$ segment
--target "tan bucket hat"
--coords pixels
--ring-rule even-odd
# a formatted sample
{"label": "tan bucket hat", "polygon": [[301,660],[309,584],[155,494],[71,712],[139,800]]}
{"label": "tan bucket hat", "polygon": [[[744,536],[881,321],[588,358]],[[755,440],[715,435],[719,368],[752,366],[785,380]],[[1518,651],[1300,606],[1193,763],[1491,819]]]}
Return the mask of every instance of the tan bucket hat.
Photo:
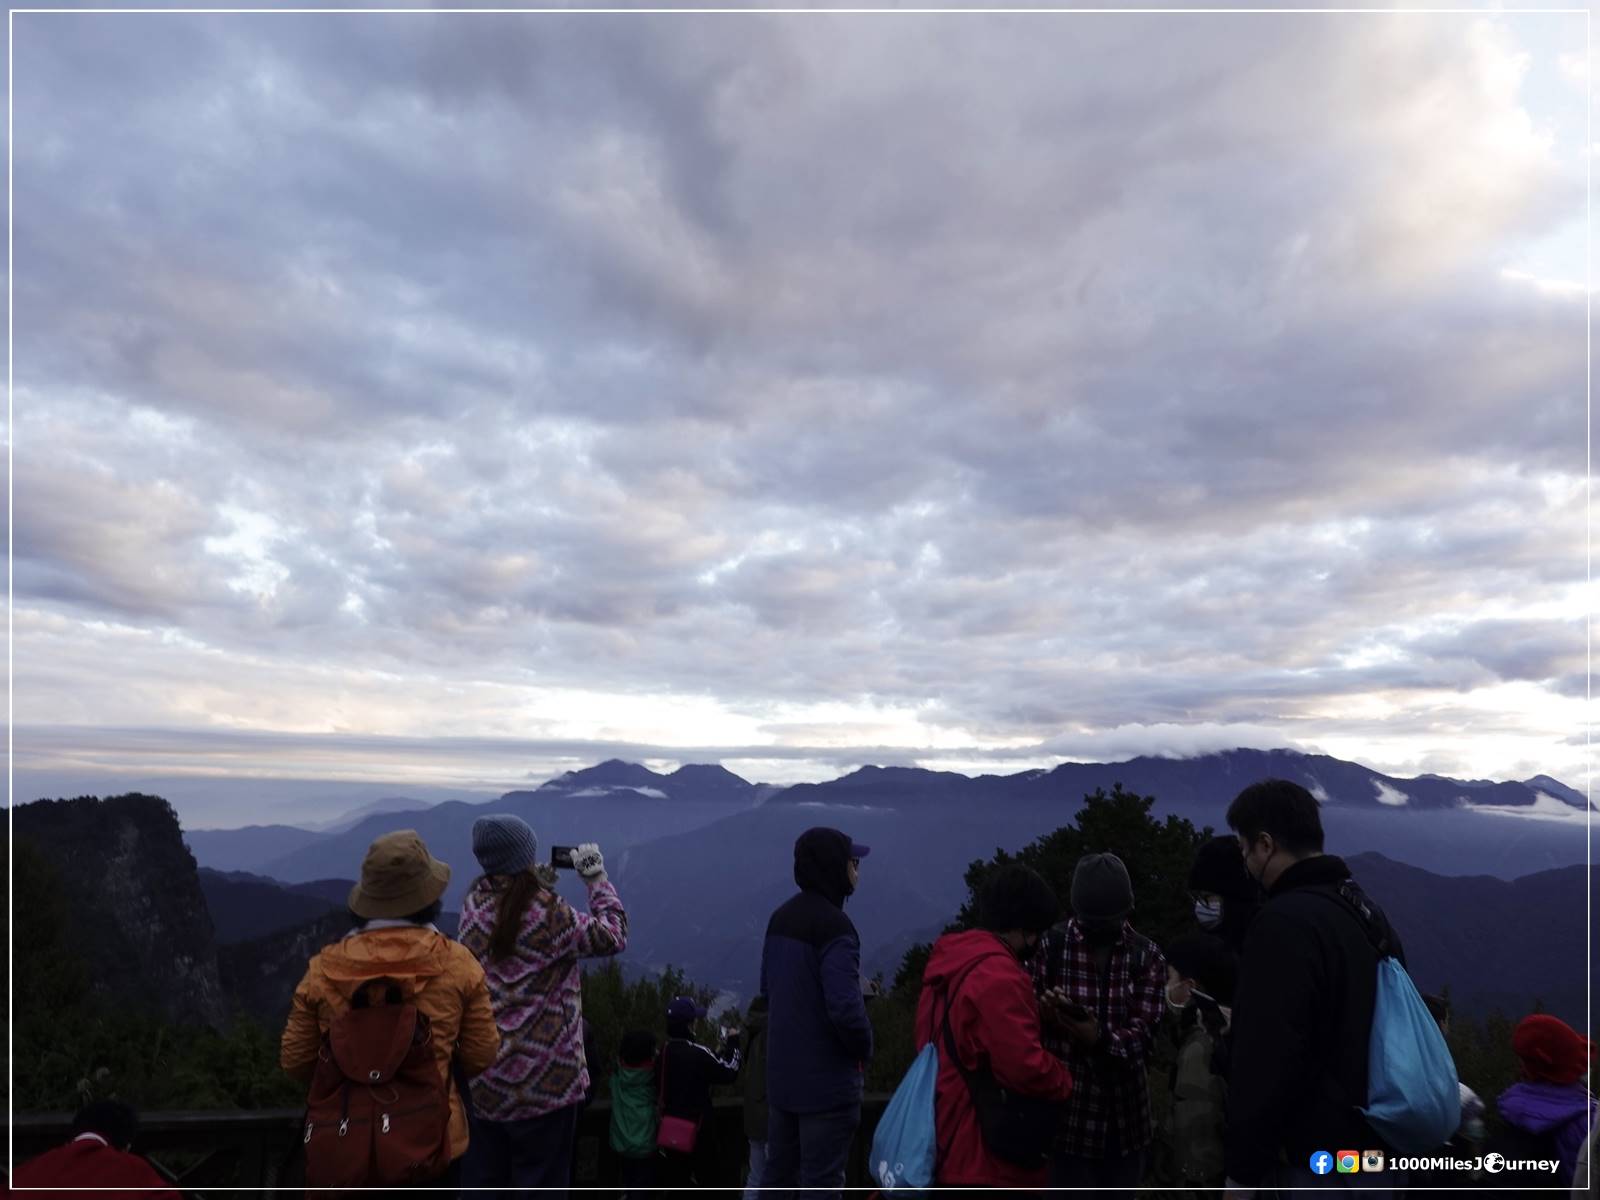
{"label": "tan bucket hat", "polygon": [[433,858],[417,831],[406,829],[382,835],[371,844],[363,862],[360,881],[351,891],[347,905],[356,915],[368,919],[405,917],[427,907],[442,896],[451,877],[451,868],[445,863]]}

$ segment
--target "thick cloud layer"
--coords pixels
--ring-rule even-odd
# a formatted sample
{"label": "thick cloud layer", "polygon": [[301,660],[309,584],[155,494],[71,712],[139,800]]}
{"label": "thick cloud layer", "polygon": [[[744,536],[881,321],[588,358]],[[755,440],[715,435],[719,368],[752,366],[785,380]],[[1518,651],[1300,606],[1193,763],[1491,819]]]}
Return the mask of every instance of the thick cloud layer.
{"label": "thick cloud layer", "polygon": [[[1572,778],[1583,685],[1584,295],[1516,273],[1523,256],[1582,221],[1582,92],[1554,55],[1582,45],[1578,19],[1353,16],[546,15],[18,15],[14,61],[17,719],[38,726],[173,726],[694,745],[911,747],[1184,750],[1277,737],[1391,767]],[[1529,105],[1547,73],[1564,91]]]}

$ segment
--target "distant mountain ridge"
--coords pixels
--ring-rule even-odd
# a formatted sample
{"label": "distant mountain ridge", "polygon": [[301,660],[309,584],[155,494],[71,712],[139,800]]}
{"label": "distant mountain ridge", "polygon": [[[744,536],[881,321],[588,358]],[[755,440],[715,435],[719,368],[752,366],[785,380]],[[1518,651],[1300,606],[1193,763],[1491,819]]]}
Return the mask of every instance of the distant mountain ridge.
{"label": "distant mountain ridge", "polygon": [[1185,758],[1142,756],[1114,763],[1063,763],[1050,770],[975,777],[915,768],[866,766],[833,781],[792,786],[775,796],[772,803],[893,804],[911,799],[1024,798],[1060,793],[1078,796],[1119,783],[1175,807],[1225,806],[1248,782],[1273,777],[1290,779],[1305,786],[1323,803],[1376,808],[1450,809],[1477,807],[1534,808],[1541,792],[1582,812],[1587,802],[1581,793],[1545,775],[1521,782],[1460,781],[1441,776],[1395,777],[1337,758],[1281,749],[1262,751],[1242,748]]}
{"label": "distant mountain ridge", "polygon": [[202,867],[197,874],[219,947],[249,941],[300,926],[332,911],[344,914],[353,880],[327,880],[288,885],[272,879],[244,872],[221,872]]}

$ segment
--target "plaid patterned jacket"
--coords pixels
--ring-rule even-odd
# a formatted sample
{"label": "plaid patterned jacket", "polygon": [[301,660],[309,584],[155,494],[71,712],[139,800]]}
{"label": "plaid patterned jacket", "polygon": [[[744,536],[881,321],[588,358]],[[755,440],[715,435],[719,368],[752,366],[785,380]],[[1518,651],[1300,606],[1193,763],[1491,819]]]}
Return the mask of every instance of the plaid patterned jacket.
{"label": "plaid patterned jacket", "polygon": [[1036,988],[1062,987],[1070,1000],[1090,1010],[1101,1025],[1100,1041],[1091,1049],[1083,1050],[1046,1031],[1046,1046],[1067,1063],[1075,1083],[1057,1140],[1057,1151],[1092,1158],[1133,1153],[1148,1146],[1153,1136],[1146,1066],[1156,1030],[1165,1009],[1166,962],[1156,945],[1124,923],[1121,941],[1112,946],[1103,982],[1098,974],[1090,947],[1075,918],[1046,932],[1031,962]]}

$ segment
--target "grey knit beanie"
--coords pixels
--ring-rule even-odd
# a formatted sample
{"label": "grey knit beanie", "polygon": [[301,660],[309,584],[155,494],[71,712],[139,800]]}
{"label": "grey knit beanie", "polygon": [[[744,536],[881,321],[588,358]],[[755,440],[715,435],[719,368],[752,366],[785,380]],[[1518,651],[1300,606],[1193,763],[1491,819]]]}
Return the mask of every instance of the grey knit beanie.
{"label": "grey knit beanie", "polygon": [[1074,872],[1070,894],[1070,901],[1074,915],[1087,918],[1111,918],[1124,916],[1133,909],[1134,899],[1130,877],[1122,860],[1112,853],[1089,853],[1080,858]]}
{"label": "grey knit beanie", "polygon": [[507,814],[493,814],[476,819],[472,828],[473,852],[485,874],[494,875],[516,874],[533,866],[537,858],[537,838],[530,826],[518,816]]}

